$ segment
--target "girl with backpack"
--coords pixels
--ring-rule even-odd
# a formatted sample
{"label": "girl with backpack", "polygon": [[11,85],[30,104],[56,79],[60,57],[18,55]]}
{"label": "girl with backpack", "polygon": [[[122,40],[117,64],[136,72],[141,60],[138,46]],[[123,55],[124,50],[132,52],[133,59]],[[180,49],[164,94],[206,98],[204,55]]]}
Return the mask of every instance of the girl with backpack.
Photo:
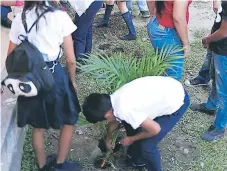
{"label": "girl with backpack", "polygon": [[[10,35],[10,42],[8,51],[8,55],[12,53],[17,46],[21,43],[20,36],[21,35],[27,36],[28,41],[34,45],[41,53],[44,60],[52,73],[55,84],[53,88],[47,93],[40,91],[37,96],[30,97],[18,96],[17,117],[18,127],[23,127],[30,124],[33,128],[32,141],[37,160],[39,171],[50,170],[52,167],[54,171],[70,170],[75,171],[80,170],[78,164],[74,162],[67,162],[66,159],[70,147],[74,129],[74,125],[76,124],[80,110],[79,102],[77,97],[76,90],[75,76],[76,70],[76,63],[72,39],[71,35],[77,28],[72,21],[66,12],[60,11],[57,1],[25,1],[24,8],[21,15],[17,15],[12,24]],[[45,154],[44,139],[44,131],[49,128],[60,129],[58,152],[57,156],[53,155],[46,158]],[[62,55],[61,46],[63,44],[68,70],[68,75],[57,60]],[[27,26],[27,29],[24,28],[25,22]],[[30,32],[24,31],[31,28]],[[25,20],[22,21],[23,16],[25,16]],[[34,27],[31,26],[36,23]]]}

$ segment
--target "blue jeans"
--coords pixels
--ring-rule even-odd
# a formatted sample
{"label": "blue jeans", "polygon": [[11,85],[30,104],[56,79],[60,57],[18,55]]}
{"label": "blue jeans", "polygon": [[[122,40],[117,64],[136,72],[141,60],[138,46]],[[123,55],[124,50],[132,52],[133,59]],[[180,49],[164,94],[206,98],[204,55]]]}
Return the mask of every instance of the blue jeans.
{"label": "blue jeans", "polygon": [[[128,149],[128,155],[132,157],[132,162],[136,164],[140,164],[145,163],[148,170],[149,171],[162,171],[161,164],[161,159],[160,154],[158,148],[158,144],[172,129],[178,122],[182,117],[186,111],[190,103],[190,99],[188,94],[185,90],[185,96],[184,103],[181,107],[181,108],[171,115],[169,115],[158,117],[153,120],[160,124],[161,130],[157,135],[150,138],[145,139],[134,142]],[[130,125],[125,122],[123,122],[126,132],[128,136],[132,136],[139,133],[141,131],[141,127],[136,130],[134,130]]]}
{"label": "blue jeans", "polygon": [[[147,26],[147,29],[151,42],[152,45],[155,50],[157,49],[159,50],[163,48],[164,47],[173,46],[171,45],[178,46],[181,48],[183,47],[182,43],[178,34],[174,28],[168,28],[161,26],[155,16],[153,16]],[[184,61],[183,54],[184,54],[183,50],[175,54],[178,56],[182,56],[182,58],[180,59],[175,60],[172,62],[172,66],[166,70],[166,75],[174,78],[178,80],[181,80],[183,72],[184,65]],[[172,55],[173,57],[176,55]]]}
{"label": "blue jeans", "polygon": [[86,54],[90,54],[92,49],[92,23],[93,25],[94,18],[101,7],[103,3],[103,1],[99,0],[95,0],[86,11],[85,13],[80,16],[80,17],[76,14],[74,21],[75,25],[77,26],[77,30],[72,34],[72,36],[74,43],[74,53],[75,51],[76,58],[78,61],[85,56],[83,55]]}
{"label": "blue jeans", "polygon": [[[140,11],[148,11],[148,9],[147,5],[146,0],[137,0],[137,4],[139,8]],[[132,0],[127,0],[126,3],[127,7],[129,11],[132,11]]]}
{"label": "blue jeans", "polygon": [[7,18],[8,14],[9,13],[13,10],[10,9],[12,8],[8,6],[1,6],[1,19]]}
{"label": "blue jeans", "polygon": [[216,114],[216,118],[214,122],[214,125],[216,129],[220,130],[224,130],[227,124],[227,56],[223,56],[213,53],[213,57],[215,73],[215,76],[213,80],[212,89],[210,95],[206,104],[206,107],[209,109],[217,110]]}
{"label": "blue jeans", "polygon": [[198,76],[196,78],[200,80],[200,82],[206,84],[210,81],[211,77],[213,77],[212,72],[213,68],[212,59],[212,52],[209,50],[208,50],[205,56],[204,62],[201,69],[200,70]]}

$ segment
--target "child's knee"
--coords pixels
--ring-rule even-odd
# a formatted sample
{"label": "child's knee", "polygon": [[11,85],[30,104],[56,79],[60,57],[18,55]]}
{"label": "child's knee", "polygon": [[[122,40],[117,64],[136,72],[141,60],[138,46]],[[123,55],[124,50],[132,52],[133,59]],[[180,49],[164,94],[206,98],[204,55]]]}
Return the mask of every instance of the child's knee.
{"label": "child's knee", "polygon": [[61,129],[62,130],[74,130],[74,126],[72,125],[63,125]]}
{"label": "child's knee", "polygon": [[119,9],[120,9],[124,6],[124,2],[122,1],[118,1],[116,2]]}

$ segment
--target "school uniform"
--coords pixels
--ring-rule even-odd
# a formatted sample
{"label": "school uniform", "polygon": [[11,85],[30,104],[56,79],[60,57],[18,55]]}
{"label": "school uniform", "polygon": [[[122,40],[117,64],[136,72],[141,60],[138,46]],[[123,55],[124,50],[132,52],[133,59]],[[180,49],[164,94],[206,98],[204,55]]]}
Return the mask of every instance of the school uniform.
{"label": "school uniform", "polygon": [[74,42],[74,49],[77,61],[80,61],[80,59],[85,57],[84,54],[90,54],[92,50],[92,25],[95,17],[97,13],[102,6],[103,2],[103,0],[72,0],[70,1],[69,1],[73,8],[75,9],[76,13],[74,21],[75,25],[78,27],[77,29],[72,35]]}
{"label": "school uniform", "polygon": [[[47,129],[51,127],[55,129],[60,129],[64,125],[72,125],[76,124],[80,110],[80,107],[77,95],[67,74],[62,67],[58,61],[58,58],[62,56],[62,51],[60,46],[63,42],[64,37],[69,35],[76,30],[76,27],[66,12],[58,10],[52,12],[48,12],[41,17],[36,27],[34,27],[28,35],[28,41],[35,45],[43,55],[44,60],[47,64],[49,68],[53,68],[51,71],[55,80],[55,84],[51,91],[48,93],[39,92],[37,96],[33,97],[25,97],[19,96],[17,100],[17,119],[19,127],[23,127],[28,124],[36,128],[43,128]],[[18,38],[19,35],[26,35],[24,27],[22,23],[21,15],[17,15],[13,21],[11,30],[9,36],[11,41],[18,45],[22,42]],[[34,8],[27,12],[26,13],[26,20],[27,26],[29,29],[37,18],[37,14]],[[43,12],[38,11],[40,15]]]}
{"label": "school uniform", "polygon": [[139,160],[143,161],[149,171],[161,171],[161,160],[157,145],[177,123],[186,111],[188,107],[190,102],[188,93],[184,89],[181,83],[174,79],[169,77],[155,76],[149,76],[147,77],[139,78],[125,85],[121,88],[111,95],[111,101],[113,108],[113,112],[118,121],[124,125],[126,132],[128,136],[132,136],[138,133],[142,130],[140,126],[146,119],[150,119],[156,121],[161,126],[161,131],[156,135],[150,138],[145,139],[134,142],[128,149],[128,154],[131,158],[133,163],[137,164]]}

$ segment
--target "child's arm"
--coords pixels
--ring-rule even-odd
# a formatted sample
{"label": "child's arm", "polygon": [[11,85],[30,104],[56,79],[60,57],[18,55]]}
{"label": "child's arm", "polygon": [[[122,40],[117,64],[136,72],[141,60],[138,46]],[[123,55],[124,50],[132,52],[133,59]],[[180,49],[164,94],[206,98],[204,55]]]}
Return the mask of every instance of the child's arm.
{"label": "child's arm", "polygon": [[150,119],[146,119],[141,125],[141,126],[143,129],[143,131],[133,136],[129,136],[122,139],[120,142],[123,146],[127,146],[130,145],[136,141],[143,139],[149,138],[156,135],[160,132],[161,128],[159,124],[156,122]]}
{"label": "child's arm", "polygon": [[17,46],[17,44],[16,44],[11,41],[10,41],[8,50],[7,55],[8,56],[11,52],[12,54],[12,52]]}
{"label": "child's arm", "polygon": [[175,27],[180,38],[183,44],[184,54],[185,56],[189,55],[190,51],[190,47],[188,33],[188,25],[186,19],[186,13],[188,5],[188,1],[175,0],[174,2],[173,9],[173,15],[174,27]]}
{"label": "child's arm", "polygon": [[112,135],[119,127],[119,122],[116,120],[111,122],[108,124],[108,130],[105,141],[106,146],[108,149],[109,150],[112,152],[112,147],[110,143],[110,138],[111,140]]}
{"label": "child's arm", "polygon": [[67,65],[68,70],[70,79],[75,89],[76,89],[75,75],[76,71],[76,58],[74,52],[72,37],[71,35],[64,37],[63,45],[65,53]]}

